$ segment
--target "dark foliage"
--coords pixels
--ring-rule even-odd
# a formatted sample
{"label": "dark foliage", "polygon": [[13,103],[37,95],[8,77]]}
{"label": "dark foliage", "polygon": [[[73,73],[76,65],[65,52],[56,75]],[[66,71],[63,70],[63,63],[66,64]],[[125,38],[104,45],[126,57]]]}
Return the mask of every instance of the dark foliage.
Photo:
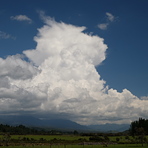
{"label": "dark foliage", "polygon": [[100,136],[92,136],[88,139],[91,141],[102,142],[106,140],[102,137]]}
{"label": "dark foliage", "polygon": [[17,126],[13,126],[0,124],[0,133],[7,133],[20,135],[25,134],[37,134],[40,132],[36,130],[31,128],[26,127],[22,125]]}
{"label": "dark foliage", "polygon": [[27,127],[23,125],[13,126],[8,125],[0,124],[0,134],[3,134],[8,133],[12,135],[56,135],[71,134],[77,134],[78,136],[78,132],[76,131],[61,131],[53,129],[45,128],[31,127]]}
{"label": "dark foliage", "polygon": [[144,135],[142,134],[147,135],[148,135],[148,119],[144,119],[140,118],[138,119],[140,120],[132,122],[130,126],[130,129],[129,130],[131,135],[135,136],[136,135]]}

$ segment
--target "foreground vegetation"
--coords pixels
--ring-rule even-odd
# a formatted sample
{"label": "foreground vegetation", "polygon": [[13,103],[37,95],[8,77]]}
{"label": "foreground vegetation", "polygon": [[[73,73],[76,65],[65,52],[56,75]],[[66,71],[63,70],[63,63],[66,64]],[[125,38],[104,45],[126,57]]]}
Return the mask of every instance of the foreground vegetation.
{"label": "foreground vegetation", "polygon": [[[25,145],[27,146],[9,146],[9,148],[25,148],[23,147],[30,148],[102,148],[105,146],[101,145],[84,145],[86,146],[80,145],[65,145],[67,146],[63,145],[53,145],[51,146],[47,145],[49,146],[45,145],[36,146],[32,145],[27,145],[29,146]],[[138,148],[142,146],[137,144],[133,144],[127,145],[119,144],[117,145],[109,145],[108,148]],[[8,146],[1,146],[1,148],[8,148]],[[144,148],[148,148],[148,146],[146,145],[144,145]]]}
{"label": "foreground vegetation", "polygon": [[23,146],[29,147],[36,146],[41,147],[46,146],[54,148],[71,148],[69,147],[77,148],[81,147],[90,148],[95,148],[96,146],[100,147],[104,146],[105,147],[116,147],[118,148],[118,146],[123,147],[133,147],[131,146],[137,147],[141,146],[148,147],[148,140],[147,142],[148,136],[145,136],[145,140],[141,141],[141,137],[137,136],[126,136],[113,134],[109,136],[108,135],[108,134],[101,133],[103,134],[94,134],[90,133],[92,134],[86,136],[85,134],[73,135],[11,135],[7,134],[3,135],[0,136],[0,146],[9,146],[9,147],[13,146],[25,147]]}
{"label": "foreground vegetation", "polygon": [[148,147],[148,138],[147,134],[148,124],[147,126],[148,121],[140,118],[139,121],[132,122],[129,130],[125,132],[119,133],[80,133],[77,131],[65,131],[47,130],[31,128],[26,127],[22,125],[21,125],[14,127],[7,125],[0,125],[0,146],[3,148],[9,146],[9,148],[18,148],[25,147],[30,148],[28,147],[43,148],[95,148],[103,147],[116,148],[122,148],[135,147],[133,148],[140,147]]}

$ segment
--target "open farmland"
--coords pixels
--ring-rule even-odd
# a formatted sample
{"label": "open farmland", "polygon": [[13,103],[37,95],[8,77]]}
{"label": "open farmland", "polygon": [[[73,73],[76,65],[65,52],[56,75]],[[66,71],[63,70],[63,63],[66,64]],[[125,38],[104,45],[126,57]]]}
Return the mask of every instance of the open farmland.
{"label": "open farmland", "polygon": [[[0,143],[2,148],[8,147],[9,145],[9,148],[20,148],[24,147],[28,148],[32,147],[37,148],[48,148],[46,147],[53,148],[97,148],[101,147],[118,148],[122,148],[135,147],[133,148],[140,147],[148,147],[147,141],[142,143],[135,137],[129,136],[109,136],[107,141],[103,140],[103,137],[105,140],[105,136],[99,136],[100,140],[100,141],[95,140],[91,140],[92,136],[88,136],[72,135],[12,135],[8,136],[4,135],[0,135]],[[147,136],[146,139],[148,138]]]}
{"label": "open farmland", "polygon": [[[83,139],[89,140],[89,137],[87,136],[81,136],[67,135],[12,135],[11,138],[14,139],[18,139],[27,138],[37,140],[44,139],[48,141],[55,140],[55,139],[58,140],[74,141],[76,140]],[[0,135],[0,138],[4,137],[2,136],[4,135]]]}
{"label": "open farmland", "polygon": [[[25,145],[23,146],[9,146],[9,148],[102,148],[105,146],[101,145],[65,145],[67,146],[63,145],[51,145],[53,146],[47,145],[41,145],[37,146],[31,145]],[[141,145],[135,144],[124,145],[119,144],[117,145],[109,145],[108,148],[138,148],[142,147]],[[8,148],[8,146],[1,146],[1,148]],[[148,148],[148,146],[146,145],[143,146],[144,148]]]}

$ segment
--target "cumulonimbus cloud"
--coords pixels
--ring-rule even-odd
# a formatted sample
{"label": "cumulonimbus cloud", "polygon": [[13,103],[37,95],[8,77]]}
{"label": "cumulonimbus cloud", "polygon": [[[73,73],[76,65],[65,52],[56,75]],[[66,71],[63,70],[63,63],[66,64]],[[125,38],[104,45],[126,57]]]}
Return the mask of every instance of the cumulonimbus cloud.
{"label": "cumulonimbus cloud", "polygon": [[137,118],[142,115],[146,117],[148,112],[147,110],[148,100],[142,100],[132,94],[129,90],[125,89],[120,93],[117,90],[106,87],[106,82],[102,80],[100,74],[96,71],[95,66],[101,64],[106,57],[107,46],[104,42],[104,39],[100,38],[99,36],[91,35],[84,33],[85,27],[80,27],[69,24],[66,24],[62,22],[58,22],[48,17],[44,17],[45,24],[42,28],[38,29],[38,34],[34,38],[37,44],[35,49],[26,50],[22,53],[28,58],[30,62],[25,61],[19,56],[11,56],[5,59],[0,59],[3,64],[1,64],[0,80],[0,112],[15,113],[28,113],[36,115],[46,115],[46,117],[50,117],[50,115],[65,117],[82,124],[94,124],[112,122],[121,123],[125,123]]}

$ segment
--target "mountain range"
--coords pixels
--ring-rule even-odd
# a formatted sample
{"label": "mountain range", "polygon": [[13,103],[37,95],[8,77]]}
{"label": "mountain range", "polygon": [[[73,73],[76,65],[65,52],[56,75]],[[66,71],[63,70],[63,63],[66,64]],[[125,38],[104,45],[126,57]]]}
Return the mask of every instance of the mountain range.
{"label": "mountain range", "polygon": [[15,115],[3,116],[1,114],[0,119],[0,124],[6,124],[14,126],[19,125],[23,125],[31,127],[41,127],[54,129],[69,130],[87,131],[106,132],[112,131],[117,132],[121,132],[129,129],[129,124],[110,124],[92,125],[87,125],[89,126],[81,125],[79,124],[70,120],[62,119],[51,119],[45,120],[30,116],[19,116]]}

